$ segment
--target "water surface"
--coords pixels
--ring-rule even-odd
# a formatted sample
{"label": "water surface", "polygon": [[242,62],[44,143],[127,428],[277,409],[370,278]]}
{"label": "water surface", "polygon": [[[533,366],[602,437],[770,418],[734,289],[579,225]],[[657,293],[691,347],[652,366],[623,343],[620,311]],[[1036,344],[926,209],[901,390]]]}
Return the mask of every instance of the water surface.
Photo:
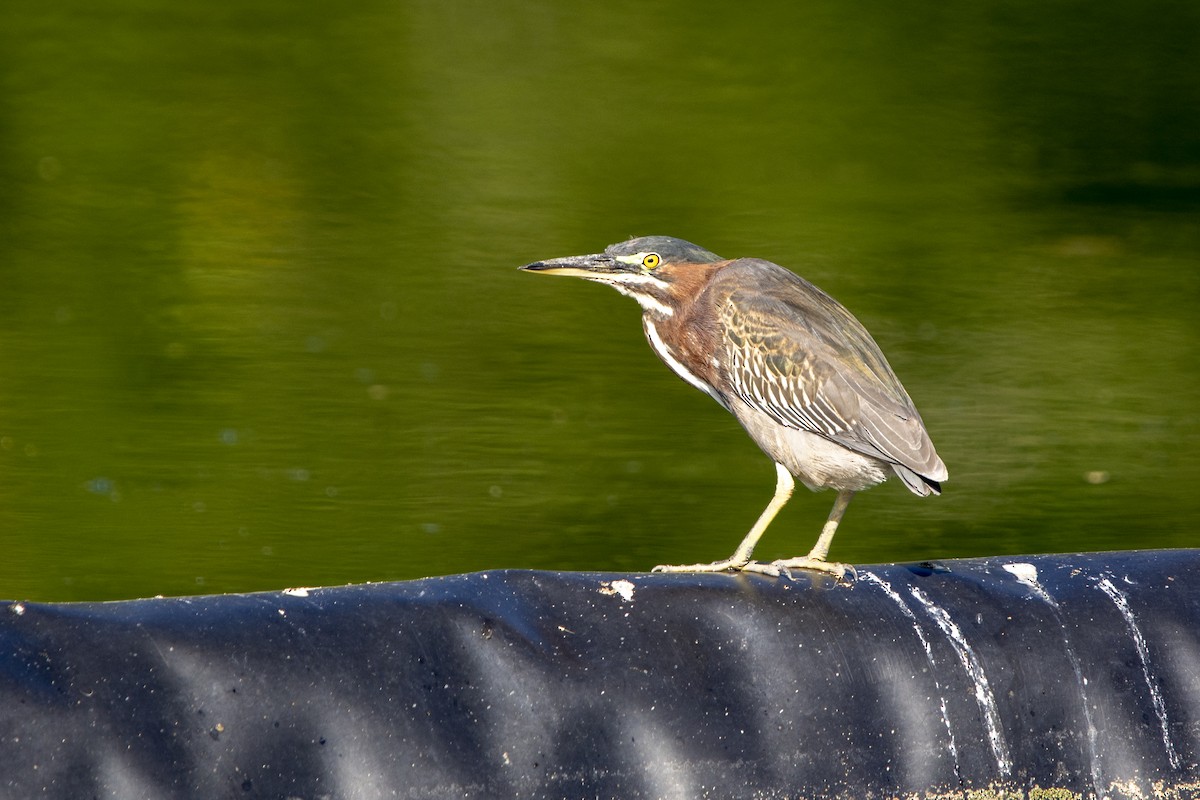
{"label": "water surface", "polygon": [[[716,3],[352,3],[321,8],[273,1],[193,6],[154,0],[15,5],[0,31],[0,597],[58,600],[233,591],[394,579],[503,567],[623,570],[727,556],[772,493],[773,468],[728,415],[664,369],[642,340],[636,304],[603,287],[519,274],[514,267],[537,258],[594,251],[635,234],[684,236],[725,256],[763,256],[795,269],[849,306],[875,335],[921,410],[951,476],[943,497],[920,501],[894,482],[855,498],[831,555],[857,563],[995,554],[1195,545],[1200,457],[1197,300],[1200,295],[1200,11],[1192,4],[972,4],[866,8],[832,1],[766,14]],[[762,541],[761,557],[806,553],[834,498],[800,491]]]}

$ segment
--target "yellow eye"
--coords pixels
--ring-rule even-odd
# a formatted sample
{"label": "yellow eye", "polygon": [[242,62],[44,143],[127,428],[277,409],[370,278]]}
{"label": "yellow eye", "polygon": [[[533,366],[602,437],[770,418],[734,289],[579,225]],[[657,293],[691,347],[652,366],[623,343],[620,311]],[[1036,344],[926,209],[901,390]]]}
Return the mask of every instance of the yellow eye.
{"label": "yellow eye", "polygon": [[655,253],[649,253],[644,256],[642,260],[643,266],[647,269],[653,270],[655,268],[661,263],[661,259],[659,255]]}

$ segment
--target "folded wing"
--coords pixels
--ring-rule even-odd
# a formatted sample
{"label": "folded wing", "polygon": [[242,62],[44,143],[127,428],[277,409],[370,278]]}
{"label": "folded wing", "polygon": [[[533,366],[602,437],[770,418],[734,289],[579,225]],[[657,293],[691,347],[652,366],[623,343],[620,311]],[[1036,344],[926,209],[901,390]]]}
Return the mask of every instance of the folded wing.
{"label": "folded wing", "polygon": [[749,281],[730,275],[732,285],[757,287],[732,289],[718,312],[731,390],[744,402],[786,426],[815,433],[849,449],[888,462],[912,492],[923,495],[939,492],[948,472],[936,452],[916,408],[866,329],[841,305],[813,285],[779,266],[753,258],[734,262],[728,270],[754,269],[754,280]]}

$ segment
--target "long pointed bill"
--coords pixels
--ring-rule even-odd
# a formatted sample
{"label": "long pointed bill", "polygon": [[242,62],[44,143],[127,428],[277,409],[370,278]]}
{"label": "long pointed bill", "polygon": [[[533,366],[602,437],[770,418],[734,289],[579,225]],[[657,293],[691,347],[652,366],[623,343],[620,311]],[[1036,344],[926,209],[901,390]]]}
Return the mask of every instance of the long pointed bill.
{"label": "long pointed bill", "polygon": [[556,275],[572,276],[601,281],[607,275],[626,271],[628,267],[617,261],[611,256],[603,254],[589,254],[591,255],[574,256],[552,259],[531,263],[520,267],[521,270]]}
{"label": "long pointed bill", "polygon": [[629,256],[615,256],[607,254],[594,254],[553,259],[527,264],[519,269],[546,274],[571,276],[611,286],[622,294],[632,297],[647,311],[652,311],[661,316],[671,316],[673,311],[666,287],[667,283],[642,266],[643,255]]}

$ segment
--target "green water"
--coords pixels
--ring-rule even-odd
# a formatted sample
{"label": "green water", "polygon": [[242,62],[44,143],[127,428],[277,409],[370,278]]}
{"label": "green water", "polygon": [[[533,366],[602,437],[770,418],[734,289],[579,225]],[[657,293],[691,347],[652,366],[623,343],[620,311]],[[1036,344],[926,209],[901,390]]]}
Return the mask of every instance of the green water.
{"label": "green water", "polygon": [[[952,475],[943,497],[920,501],[894,481],[854,499],[831,555],[854,562],[1198,544],[1200,412],[1200,6],[1186,2],[906,4],[808,3],[777,13],[721,3],[410,2],[182,4],[157,0],[43,4],[21,0],[6,7],[0,36],[0,596],[54,600],[236,591],[407,578],[504,567],[623,570],[727,556],[772,493],[774,468],[718,405],[669,374],[643,342],[636,304],[603,287],[518,273],[514,267],[538,258],[589,252],[640,233],[682,236],[725,256],[763,256],[793,268],[844,302],[872,331],[915,400]],[[762,558],[807,552],[834,498],[800,491],[762,541]]]}

